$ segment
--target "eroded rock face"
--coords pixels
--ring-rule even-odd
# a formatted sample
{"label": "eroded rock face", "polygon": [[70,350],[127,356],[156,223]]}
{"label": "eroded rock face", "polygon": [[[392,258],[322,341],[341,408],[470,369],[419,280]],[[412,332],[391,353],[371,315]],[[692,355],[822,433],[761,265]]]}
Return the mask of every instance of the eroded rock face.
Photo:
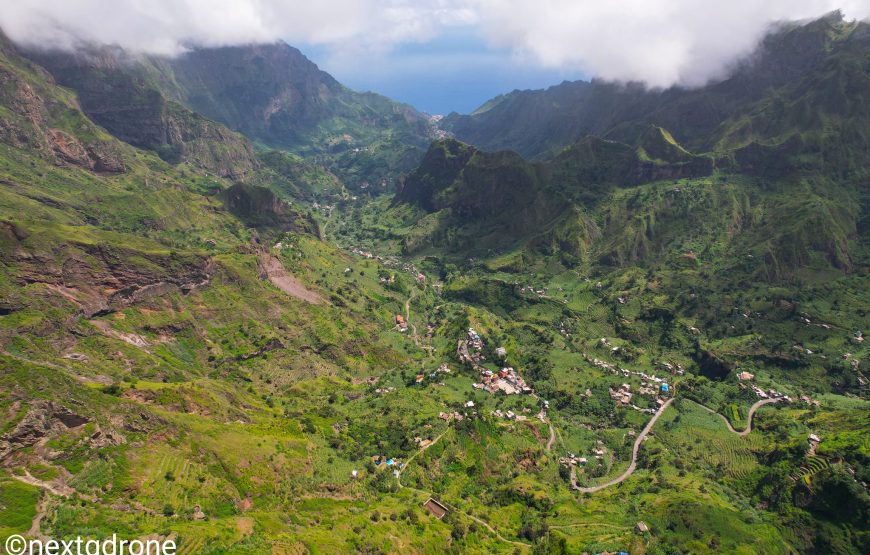
{"label": "eroded rock face", "polygon": [[[16,227],[0,225],[0,236],[10,247],[0,254],[0,260],[16,268],[18,280],[23,284],[40,283],[79,306],[82,315],[90,317],[154,297],[178,292],[185,293],[208,283],[215,270],[214,263],[209,257],[192,254],[149,254],[104,244],[92,245],[61,245],[48,252],[33,252],[26,243],[26,232]],[[141,264],[142,257],[147,258],[152,264],[145,266]],[[14,309],[11,305],[4,310]]]}
{"label": "eroded rock face", "polygon": [[23,419],[18,423],[14,429],[3,436],[3,440],[13,444],[17,444],[22,446],[32,444],[45,435],[51,427],[51,412],[47,402],[36,402],[25,415]]}
{"label": "eroded rock face", "polygon": [[[55,51],[32,51],[27,54],[47,68],[58,83],[76,90],[83,112],[119,139],[135,146],[151,150],[169,163],[187,162],[223,177],[244,181],[259,165],[249,140],[221,124],[208,119],[170,99],[149,78],[149,71],[134,57],[114,47],[84,49],[75,53]],[[112,171],[116,160],[102,151],[88,152],[96,171]]]}
{"label": "eroded rock face", "polygon": [[[54,119],[52,113],[58,111],[67,111],[73,108],[47,96],[18,74],[4,67],[0,67],[0,105],[9,111],[0,118],[0,141],[16,148],[35,149],[55,163],[62,166],[73,165],[104,173],[117,173],[127,171],[119,150],[109,142],[96,139],[84,142],[74,134],[51,126]],[[88,132],[94,131],[94,125],[81,116],[82,125],[89,127]]]}
{"label": "eroded rock face", "polygon": [[0,437],[0,459],[4,458],[16,450],[33,445],[54,430],[73,429],[90,422],[90,418],[78,414],[59,403],[43,400],[37,400],[32,402],[26,414],[14,429]]}
{"label": "eroded rock face", "polygon": [[98,427],[96,431],[89,438],[88,442],[91,447],[95,449],[119,445],[126,443],[126,438],[116,431],[111,429],[105,430]]}

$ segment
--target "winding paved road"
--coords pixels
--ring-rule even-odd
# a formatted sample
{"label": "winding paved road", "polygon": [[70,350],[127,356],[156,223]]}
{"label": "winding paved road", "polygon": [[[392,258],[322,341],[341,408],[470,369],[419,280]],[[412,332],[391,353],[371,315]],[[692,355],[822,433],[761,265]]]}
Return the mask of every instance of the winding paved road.
{"label": "winding paved road", "polygon": [[650,420],[638,436],[633,446],[630,466],[624,473],[616,478],[605,483],[590,487],[586,487],[578,486],[576,482],[576,475],[572,466],[571,478],[572,488],[583,493],[594,493],[608,487],[622,482],[630,476],[636,469],[637,456],[641,444],[653,427],[658,419],[673,402],[674,398],[667,400]]}
{"label": "winding paved road", "polygon": [[[586,493],[593,493],[608,487],[622,482],[630,476],[636,469],[636,462],[639,449],[641,443],[651,430],[657,420],[666,409],[675,400],[672,398],[665,403],[647,424],[637,438],[633,446],[631,462],[627,470],[620,476],[612,480],[600,485],[589,487],[577,486],[575,468],[572,466],[571,475],[571,482],[572,488],[578,491]],[[742,437],[748,435],[752,429],[752,422],[756,411],[762,406],[778,402],[781,399],[764,399],[756,402],[750,408],[747,419],[747,426],[745,430],[739,431],[735,430],[726,417],[703,405],[698,405],[709,412],[722,418],[729,430],[734,433]]]}
{"label": "winding paved road", "polygon": [[723,415],[701,404],[698,404],[705,410],[720,417],[725,423],[728,429],[732,432],[742,437],[748,435],[752,429],[752,423],[755,412],[762,406],[778,402],[780,399],[767,399],[759,400],[750,407],[747,419],[747,426],[744,430],[740,431],[735,430],[728,419]]}

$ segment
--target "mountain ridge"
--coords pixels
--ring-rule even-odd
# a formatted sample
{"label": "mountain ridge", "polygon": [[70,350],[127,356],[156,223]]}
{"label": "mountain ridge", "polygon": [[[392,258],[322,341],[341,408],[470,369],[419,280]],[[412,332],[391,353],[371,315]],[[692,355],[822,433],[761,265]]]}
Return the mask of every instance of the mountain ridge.
{"label": "mountain ridge", "polygon": [[[188,130],[188,135],[211,137],[229,146],[233,135],[224,125],[258,145],[290,151],[320,160],[349,184],[366,189],[414,167],[433,133],[427,115],[375,93],[359,93],[346,88],[297,50],[281,41],[272,43],[193,49],[174,57],[149,56],[126,52],[118,47],[90,45],[71,52],[54,50],[30,50],[25,53],[52,72],[59,82],[78,91],[86,110],[99,122],[137,145],[162,151],[168,159],[182,158],[185,142],[176,129]],[[252,167],[257,165],[248,145],[240,144],[230,147],[239,161]],[[138,100],[140,125],[125,129],[125,122],[134,116],[134,100]]]}
{"label": "mountain ridge", "polygon": [[[870,475],[867,324],[869,250],[867,62],[863,44],[825,56],[823,62],[759,101],[742,103],[716,125],[714,146],[698,149],[670,127],[632,116],[615,136],[553,136],[550,156],[528,158],[512,150],[486,150],[450,137],[431,142],[411,125],[393,125],[403,109],[378,96],[365,103],[319,74],[269,81],[270,56],[298,56],[287,46],[202,51],[204,76],[160,58],[127,59],[125,52],[98,48],[92,61],[54,54],[47,70],[0,38],[0,536],[174,539],[183,555],[226,553],[646,553],[866,553],[870,538]],[[269,147],[255,135],[271,133],[264,109],[277,97],[274,131],[303,122],[295,144]],[[707,130],[715,119],[688,102],[670,107]],[[250,126],[248,139],[217,118]],[[209,116],[194,108],[189,95],[196,90],[215,94],[195,100]]]}
{"label": "mountain ridge", "polygon": [[663,90],[650,90],[638,83],[621,84],[597,80],[566,82],[543,90],[516,91],[487,102],[477,111],[467,116],[452,114],[444,118],[441,125],[459,139],[488,150],[511,149],[533,159],[549,157],[588,133],[625,142],[633,142],[649,123],[669,130],[693,151],[705,152],[713,147],[718,126],[736,113],[738,109],[816,68],[833,54],[856,45],[866,47],[870,25],[862,22],[845,22],[841,12],[833,12],[827,16],[810,22],[785,24],[766,36],[754,53],[735,65],[731,74],[724,79],[696,89],[684,89],[678,86]]}

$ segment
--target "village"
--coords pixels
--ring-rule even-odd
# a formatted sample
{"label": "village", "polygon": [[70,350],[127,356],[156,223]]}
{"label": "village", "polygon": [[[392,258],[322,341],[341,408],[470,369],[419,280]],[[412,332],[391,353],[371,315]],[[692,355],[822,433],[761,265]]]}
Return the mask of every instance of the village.
{"label": "village", "polygon": [[[587,363],[621,379],[611,380],[606,392],[615,406],[649,415],[651,425],[675,399],[675,386],[686,373],[685,361],[669,360],[652,360],[652,370],[632,369],[629,364],[605,360],[583,352],[582,357]],[[528,395],[540,404],[539,419],[550,427],[550,440],[545,448],[549,451],[557,437],[548,416],[549,403],[538,396],[516,367],[510,365],[507,347],[487,345],[483,335],[473,327],[468,327],[464,336],[457,340],[455,353],[459,361],[473,370],[476,377],[471,384],[472,389],[495,395],[500,392],[506,396]],[[557,459],[559,466],[567,471],[573,488],[594,490],[610,484],[582,486],[576,482],[581,473],[593,478],[608,475],[617,462],[618,454],[599,439],[579,451],[566,451]],[[741,389],[751,391],[759,401],[750,410],[748,431],[751,427],[752,414],[758,404],[792,401],[791,397],[764,382],[757,384],[753,373],[737,367],[729,377],[737,381]],[[433,287],[438,291],[440,283],[429,283],[426,276],[413,264],[400,262],[394,258],[380,256],[362,249],[353,249],[354,254],[407,274],[420,286]],[[481,399],[476,397],[438,413],[438,419],[449,426],[483,415]],[[485,414],[492,418],[508,422],[524,422],[532,417],[533,409],[520,403],[498,408],[488,406]],[[455,373],[445,361],[437,367],[416,373],[413,378],[413,385],[433,384],[443,386],[446,378]],[[376,470],[390,470],[400,482],[403,469],[407,463],[386,455],[374,455],[371,459]],[[614,360],[633,360],[619,341],[600,337],[595,344]],[[394,329],[417,340],[417,330],[409,320],[407,302],[404,314],[394,314]],[[411,459],[441,438],[423,432],[413,438],[417,451]],[[435,498],[430,498],[424,506],[435,518],[441,518],[451,510]],[[567,339],[574,331],[575,323],[569,319],[556,321],[556,331]],[[515,284],[520,293],[541,298],[548,296],[547,289]],[[645,439],[646,431],[628,429],[623,436],[637,443]],[[816,433],[809,433],[809,457],[815,456],[816,447],[822,441]],[[398,274],[394,273],[381,273],[381,283],[395,284]],[[857,371],[860,362],[847,353],[842,356]],[[820,402],[800,394],[800,400],[807,404],[819,406]],[[637,533],[650,533],[646,523],[637,522]],[[435,325],[428,323],[426,338],[431,341]],[[395,391],[394,387],[378,388],[377,393],[385,394]],[[688,331],[696,337],[703,332],[692,325]],[[859,344],[864,338],[859,332],[852,341]],[[584,396],[592,397],[592,389],[586,389]],[[729,425],[731,431],[743,435],[747,432],[737,432]],[[618,302],[624,304],[627,300],[619,297]],[[800,349],[807,354],[813,354],[811,350]]]}
{"label": "village", "polygon": [[[473,328],[469,328],[466,339],[458,341],[457,354],[460,361],[470,365],[479,372],[480,381],[473,384],[472,387],[492,393],[500,391],[507,395],[520,394],[531,395],[535,393],[513,367],[503,367],[497,372],[486,368],[481,364],[485,359],[482,354],[484,344],[482,338]],[[505,347],[498,347],[495,354],[502,360],[506,359],[507,353]]]}
{"label": "village", "polygon": [[[643,413],[654,414],[673,394],[673,386],[663,379],[654,374],[650,375],[642,371],[633,371],[583,353],[584,360],[597,367],[606,370],[611,373],[625,377],[635,376],[642,380],[636,394],[653,399],[657,408],[642,408],[632,402],[634,395],[631,384],[623,383],[617,388],[608,387],[609,394],[618,406],[624,406]],[[683,365],[664,362],[661,365],[673,375],[680,376],[685,373]],[[612,347],[607,339],[601,338],[600,344],[611,348],[611,352],[619,347]]]}

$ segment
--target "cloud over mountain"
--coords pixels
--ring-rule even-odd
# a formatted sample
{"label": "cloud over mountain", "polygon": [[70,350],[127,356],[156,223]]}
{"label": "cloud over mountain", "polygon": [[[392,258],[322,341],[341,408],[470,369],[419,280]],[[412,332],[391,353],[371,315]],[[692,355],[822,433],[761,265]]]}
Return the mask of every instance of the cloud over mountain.
{"label": "cloud over mountain", "polygon": [[0,13],[0,25],[13,40],[31,45],[71,48],[81,41],[116,44],[132,50],[172,55],[192,46],[213,46],[278,40],[327,46],[337,51],[367,49],[387,50],[396,43],[425,42],[456,26],[473,29],[495,48],[506,48],[544,67],[571,68],[604,79],[644,81],[655,87],[678,83],[696,86],[721,74],[736,58],[750,51],[770,24],[777,21],[812,17],[840,7],[848,17],[863,18],[870,16],[870,4],[865,0],[732,0],[728,2],[685,0],[624,0],[612,2],[589,0],[323,0],[316,2],[253,0],[83,0],[68,3],[49,0],[26,0],[7,4]]}
{"label": "cloud over mountain", "polygon": [[507,47],[533,57],[546,66],[578,68],[589,75],[609,80],[643,81],[652,86],[667,86],[672,84],[699,85],[722,74],[737,58],[750,52],[773,22],[816,17],[840,7],[848,17],[863,19],[870,15],[870,3],[865,1],[795,0],[730,0],[726,2],[702,0],[623,0],[611,2],[595,0],[479,0],[476,4],[481,29],[493,44]]}

